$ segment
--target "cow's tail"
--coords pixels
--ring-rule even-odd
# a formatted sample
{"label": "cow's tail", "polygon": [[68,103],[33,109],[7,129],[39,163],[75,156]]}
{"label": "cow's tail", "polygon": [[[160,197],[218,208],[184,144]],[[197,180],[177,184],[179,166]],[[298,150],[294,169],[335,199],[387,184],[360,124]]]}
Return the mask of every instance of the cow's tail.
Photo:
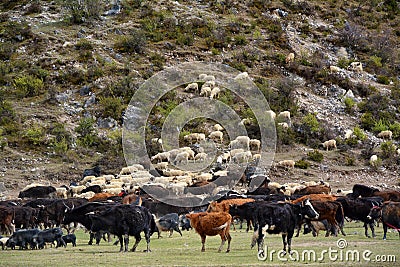
{"label": "cow's tail", "polygon": [[226,222],[222,225],[218,227],[212,229],[215,230],[221,230],[225,228],[229,225],[229,221]]}

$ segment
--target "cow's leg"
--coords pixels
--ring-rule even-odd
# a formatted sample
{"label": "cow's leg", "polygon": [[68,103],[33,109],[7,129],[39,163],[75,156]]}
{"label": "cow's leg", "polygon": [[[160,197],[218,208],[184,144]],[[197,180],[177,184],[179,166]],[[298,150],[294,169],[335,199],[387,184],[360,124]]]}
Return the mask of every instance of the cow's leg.
{"label": "cow's leg", "polygon": [[119,235],[118,237],[120,244],[120,252],[124,251],[123,250],[123,239],[122,235]]}
{"label": "cow's leg", "polygon": [[147,252],[151,252],[150,247],[150,229],[145,229],[144,232],[145,232],[145,236],[147,245],[147,250],[144,251]]}
{"label": "cow's leg", "polygon": [[226,237],[225,232],[224,234],[225,230],[224,232],[220,233],[221,240],[221,244],[218,250],[218,252],[221,252],[223,246],[227,238]]}
{"label": "cow's leg", "polygon": [[376,236],[374,229],[374,222],[372,222],[369,224],[371,229],[372,235],[373,238],[377,237]]}
{"label": "cow's leg", "polygon": [[384,231],[383,240],[386,240],[386,236],[388,228],[386,224],[384,222],[383,225],[383,229]]}
{"label": "cow's leg", "polygon": [[170,231],[169,237],[171,237],[173,233],[173,229],[168,230]]}
{"label": "cow's leg", "polygon": [[284,254],[286,254],[286,248],[287,244],[286,237],[287,239],[287,234],[282,234],[283,248]]}
{"label": "cow's leg", "polygon": [[201,235],[202,247],[201,251],[204,252],[205,252],[205,247],[206,235]]}
{"label": "cow's leg", "polygon": [[133,253],[136,249],[141,239],[140,232],[139,234],[135,236],[136,241],[135,242],[135,243],[132,248],[131,250]]}
{"label": "cow's leg", "polygon": [[288,250],[289,254],[291,254],[291,243],[294,232],[289,232],[287,236]]}
{"label": "cow's leg", "polygon": [[227,235],[228,245],[226,253],[227,251],[227,254],[230,250],[230,246],[231,240],[232,239],[228,231]]}
{"label": "cow's leg", "polygon": [[366,237],[370,238],[370,236],[368,234],[368,224],[365,222],[364,221],[365,235]]}
{"label": "cow's leg", "polygon": [[124,251],[127,252],[128,250],[129,240],[129,236],[130,235],[126,234],[124,236],[124,241],[125,245],[124,243],[125,248]]}

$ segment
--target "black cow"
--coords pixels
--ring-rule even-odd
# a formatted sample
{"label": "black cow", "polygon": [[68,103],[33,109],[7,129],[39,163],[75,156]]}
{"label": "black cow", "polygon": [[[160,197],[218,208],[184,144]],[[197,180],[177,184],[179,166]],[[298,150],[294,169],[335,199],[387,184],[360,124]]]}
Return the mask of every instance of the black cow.
{"label": "black cow", "polygon": [[349,197],[356,198],[360,197],[358,196],[365,197],[373,197],[375,192],[379,192],[379,189],[370,187],[365,185],[360,184],[356,184],[354,185],[353,186],[352,193],[349,194]]}
{"label": "black cow", "polygon": [[100,185],[92,185],[82,190],[81,193],[92,192],[97,193],[101,193],[102,191],[102,187],[101,189]]}
{"label": "black cow", "polygon": [[97,177],[101,175],[101,168],[98,166],[93,167],[95,168],[85,169],[82,176],[82,179],[87,176],[95,176]]}
{"label": "black cow", "polygon": [[155,220],[156,225],[158,229],[158,237],[159,239],[161,235],[159,234],[163,231],[169,231],[170,233],[169,237],[171,237],[174,230],[180,234],[182,237],[182,234],[179,228],[179,215],[176,213],[171,213],[163,216],[158,219]]}
{"label": "black cow", "polygon": [[400,236],[400,202],[394,202],[390,201],[388,202],[384,202],[382,206],[381,207],[377,206],[372,207],[367,217],[371,220],[377,219],[381,219],[383,224],[383,228],[384,232],[383,239],[386,240],[386,236],[388,227],[391,228],[395,229],[399,234],[399,238]]}
{"label": "black cow", "polygon": [[33,208],[29,207],[17,206],[13,206],[15,207],[12,207],[14,215],[14,223],[16,228],[33,228],[37,226],[37,222],[36,220],[37,216],[39,213],[39,211]]}
{"label": "black cow", "polygon": [[[123,205],[116,205],[106,210],[94,215],[88,215],[92,222],[91,231],[97,232],[103,230],[108,231],[118,237],[120,244],[120,251],[128,251],[129,239],[130,235],[135,237],[136,241],[131,250],[134,252],[141,239],[140,233],[144,231],[147,244],[147,251],[150,252],[150,236],[156,231],[156,225],[153,217],[147,208],[141,206]],[[125,249],[122,248],[125,244]]]}
{"label": "black cow", "polygon": [[255,212],[255,225],[254,234],[251,246],[252,248],[257,241],[258,247],[258,255],[264,256],[263,242],[263,230],[270,234],[282,234],[283,246],[284,244],[283,250],[286,254],[286,247],[287,245],[289,254],[291,250],[291,242],[295,229],[299,222],[303,217],[310,218],[318,218],[319,214],[314,209],[309,200],[308,199],[303,202],[298,204],[282,203],[260,203]]}
{"label": "black cow", "polygon": [[179,226],[180,226],[182,230],[185,230],[190,231],[188,230],[192,229],[192,226],[190,224],[190,220],[188,218],[187,219],[185,215],[181,215],[180,218],[179,222]]}
{"label": "black cow", "polygon": [[67,211],[79,206],[80,206],[88,202],[88,200],[83,198],[70,198],[68,199],[58,199],[43,208],[43,212],[47,218],[48,221],[53,221],[57,227],[59,227],[63,221],[64,216]]}
{"label": "black cow", "polygon": [[65,246],[65,244],[62,238],[63,233],[61,229],[62,228],[50,228],[52,229],[47,229],[39,232],[33,236],[33,241],[37,246],[37,248],[42,249],[44,248],[46,242],[47,243],[51,243],[53,244],[56,240],[57,244],[57,247],[63,245],[61,246]]}
{"label": "black cow", "polygon": [[72,243],[72,246],[75,247],[76,247],[76,238],[75,234],[70,234],[62,236],[62,237],[63,240],[66,248],[67,244],[68,243]]}
{"label": "black cow", "polygon": [[[112,202],[110,203],[90,202],[77,207],[71,209],[66,212],[63,220],[63,224],[69,224],[73,222],[82,224],[86,229],[90,230],[92,222],[87,214],[96,213],[107,209],[117,204]],[[91,232],[90,235],[90,239],[88,243],[89,245],[93,245],[93,239],[96,239],[96,244],[100,244],[99,243],[103,235],[103,232],[96,233],[97,235]]]}
{"label": "black cow", "polygon": [[38,229],[23,229],[15,232],[12,235],[8,240],[6,244],[6,245],[12,249],[15,249],[15,246],[18,246],[20,250],[21,249],[28,249],[28,244],[32,250],[36,247],[36,243],[33,240],[34,236],[41,231]]}
{"label": "black cow", "polygon": [[[247,224],[246,232],[248,232],[251,227],[251,223],[252,221],[254,225],[254,212],[259,204],[260,203],[264,203],[264,201],[259,201],[255,202],[251,202],[245,203],[241,205],[234,205],[230,206],[229,213],[231,214],[233,218],[239,218],[242,222],[242,220],[246,220]],[[241,225],[240,230],[242,227]]]}
{"label": "black cow", "polygon": [[53,197],[57,189],[52,186],[35,186],[37,187],[32,187],[20,192],[18,196],[18,198],[46,198]]}
{"label": "black cow", "polygon": [[35,221],[36,225],[38,225],[42,223],[46,227],[50,227],[51,223],[49,222],[47,213],[45,211],[45,207],[49,206],[50,205],[54,202],[58,200],[56,199],[45,198],[43,199],[35,199],[27,202],[22,206],[25,207],[30,207],[35,209],[36,211],[36,215]]}
{"label": "black cow", "polygon": [[379,206],[383,203],[383,199],[380,197],[353,198],[345,197],[339,197],[336,201],[342,204],[343,209],[345,217],[349,218],[349,219],[362,221],[364,224],[365,232],[365,236],[369,238],[368,229],[369,224],[372,234],[372,236],[375,237],[374,226],[374,221],[368,218],[367,217],[370,211],[373,206]]}

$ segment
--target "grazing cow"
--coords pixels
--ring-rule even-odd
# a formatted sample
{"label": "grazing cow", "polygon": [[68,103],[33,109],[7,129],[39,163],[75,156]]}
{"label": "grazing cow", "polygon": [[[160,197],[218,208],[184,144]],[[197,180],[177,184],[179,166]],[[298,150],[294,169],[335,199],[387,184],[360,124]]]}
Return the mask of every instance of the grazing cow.
{"label": "grazing cow", "polygon": [[72,246],[75,247],[76,247],[76,238],[75,234],[70,234],[62,236],[62,240],[63,240],[66,248],[67,244],[68,243],[72,243]]}
{"label": "grazing cow", "polygon": [[355,199],[347,197],[339,197],[336,201],[342,204],[343,209],[345,217],[349,218],[349,219],[362,221],[364,224],[365,232],[365,236],[369,238],[368,229],[369,224],[373,237],[376,237],[374,230],[374,221],[367,217],[370,211],[373,206],[380,206],[383,202],[381,197],[377,197],[355,198]]}
{"label": "grazing cow", "polygon": [[[63,224],[69,224],[73,222],[82,224],[86,229],[91,230],[91,221],[88,214],[95,213],[105,210],[112,206],[117,204],[112,202],[110,203],[90,202],[66,211],[63,221]],[[100,240],[101,240],[102,232],[97,233],[97,235],[91,232],[90,237],[88,244],[92,245],[94,237],[96,240],[96,244],[99,244]]]}
{"label": "grazing cow", "polygon": [[330,186],[317,184],[319,185],[317,185],[307,186],[307,187],[300,189],[296,189],[294,193],[295,194],[301,195],[318,194],[329,194],[331,193],[331,189]]}
{"label": "grazing cow", "polygon": [[363,197],[371,197],[375,195],[373,194],[379,191],[379,189],[366,186],[367,185],[358,184],[354,184],[353,187],[350,197],[357,198],[360,196]]}
{"label": "grazing cow", "polygon": [[92,192],[97,193],[101,193],[102,191],[102,189],[100,185],[92,185],[86,188],[81,191],[81,195],[83,193]]}
{"label": "grazing cow", "polygon": [[13,217],[15,227],[18,228],[33,228],[37,225],[36,218],[39,211],[33,208],[29,207],[15,206],[16,207],[12,207],[14,218]]}
{"label": "grazing cow", "polygon": [[209,212],[229,212],[230,206],[235,204],[237,205],[241,205],[245,203],[252,202],[254,202],[254,199],[250,198],[245,199],[239,198],[235,198],[233,199],[229,199],[223,200],[220,202],[212,201],[209,205],[206,211]]}
{"label": "grazing cow", "polygon": [[105,201],[110,197],[116,196],[114,194],[103,192],[99,193],[97,193],[92,197],[88,199],[89,202],[100,201]]}
{"label": "grazing cow", "polygon": [[386,240],[386,236],[388,227],[395,229],[399,234],[399,238],[400,236],[400,203],[398,202],[397,202],[388,201],[383,203],[382,207],[376,206],[372,207],[367,217],[371,220],[377,219],[381,219],[383,224],[384,235],[383,236],[383,240]]}
{"label": "grazing cow", "polygon": [[147,252],[150,252],[150,236],[156,231],[157,231],[155,222],[153,217],[147,208],[141,206],[123,205],[116,205],[97,214],[89,215],[89,217],[92,223],[91,227],[91,231],[97,232],[102,230],[110,232],[118,237],[120,244],[120,252],[124,251],[127,252],[129,243],[129,235],[134,236],[136,241],[131,250],[134,252],[141,239],[141,232],[144,231],[147,244]]}
{"label": "grazing cow", "polygon": [[[325,201],[311,200],[311,203],[315,210],[318,212],[319,216],[318,220],[320,221],[323,220],[327,220],[330,225],[332,228],[331,229],[334,235],[337,236],[337,229],[340,229],[342,234],[345,236],[346,235],[343,230],[344,220],[344,213],[342,205],[338,202],[332,201]],[[327,231],[326,236],[329,236],[329,231]],[[297,235],[298,237],[298,232]]]}
{"label": "grazing cow", "polygon": [[31,187],[19,193],[18,198],[47,198],[52,197],[54,196],[56,192],[56,188],[52,186],[34,186],[36,187]]}
{"label": "grazing cow", "polygon": [[303,202],[298,204],[282,203],[263,203],[258,206],[255,212],[255,227],[251,247],[253,247],[257,241],[258,247],[258,255],[264,256],[263,243],[264,236],[262,231],[265,231],[270,234],[282,234],[283,246],[283,250],[286,254],[286,247],[287,245],[289,254],[291,250],[291,242],[295,228],[302,219],[303,218],[317,219],[319,215],[315,210],[309,200]]}
{"label": "grazing cow", "polygon": [[172,213],[164,215],[160,218],[155,220],[156,225],[158,229],[158,238],[160,238],[162,236],[160,235],[162,231],[169,231],[170,233],[169,237],[171,237],[173,233],[174,230],[180,234],[182,237],[182,234],[179,228],[179,215],[176,213]]}
{"label": "grazing cow", "polygon": [[44,230],[39,232],[33,236],[33,242],[37,247],[39,249],[43,249],[45,245],[45,243],[54,243],[55,240],[57,243],[57,247],[63,245],[61,246],[65,246],[65,244],[62,238],[63,233],[61,229],[61,228],[56,227],[58,228],[53,228]]}
{"label": "grazing cow", "polygon": [[232,216],[228,213],[224,212],[214,212],[210,213],[206,212],[195,213],[187,214],[186,217],[190,220],[190,224],[201,237],[202,243],[202,247],[201,251],[204,252],[205,250],[205,246],[206,236],[214,236],[219,234],[221,238],[221,244],[218,250],[219,253],[227,239],[228,241],[227,253],[230,251],[230,247],[231,237],[229,233],[230,225],[232,220]]}
{"label": "grazing cow", "polygon": [[55,225],[58,227],[62,224],[64,216],[67,211],[84,204],[88,202],[86,199],[82,198],[71,198],[67,199],[59,199],[51,203],[43,208],[43,213],[44,215],[47,219],[47,221],[54,221]]}
{"label": "grazing cow", "polygon": [[41,231],[38,229],[22,229],[24,230],[19,230],[13,233],[13,234],[8,240],[6,245],[12,249],[15,249],[15,246],[19,246],[19,249],[28,249],[28,245],[29,245],[31,249],[36,248],[36,244],[33,240],[34,236]]}
{"label": "grazing cow", "polygon": [[335,201],[337,198],[337,196],[324,194],[308,194],[310,195],[305,195],[300,197],[296,196],[292,196],[295,197],[295,200],[292,201],[293,204],[301,203],[307,199],[311,200],[326,201]]}

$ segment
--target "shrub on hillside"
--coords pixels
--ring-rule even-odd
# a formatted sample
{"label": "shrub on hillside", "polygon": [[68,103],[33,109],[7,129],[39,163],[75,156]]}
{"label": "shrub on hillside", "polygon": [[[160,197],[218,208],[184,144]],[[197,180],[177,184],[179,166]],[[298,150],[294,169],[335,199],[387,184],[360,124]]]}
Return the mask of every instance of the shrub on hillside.
{"label": "shrub on hillside", "polygon": [[309,159],[316,162],[322,162],[324,158],[323,154],[317,150],[313,150],[312,152],[308,152],[307,154],[308,158]]}
{"label": "shrub on hillside", "polygon": [[38,78],[28,75],[24,76],[23,76],[15,78],[13,82],[14,86],[15,87],[17,96],[22,97],[20,98],[28,97],[32,97],[41,94],[44,87],[44,84],[42,80]]}

